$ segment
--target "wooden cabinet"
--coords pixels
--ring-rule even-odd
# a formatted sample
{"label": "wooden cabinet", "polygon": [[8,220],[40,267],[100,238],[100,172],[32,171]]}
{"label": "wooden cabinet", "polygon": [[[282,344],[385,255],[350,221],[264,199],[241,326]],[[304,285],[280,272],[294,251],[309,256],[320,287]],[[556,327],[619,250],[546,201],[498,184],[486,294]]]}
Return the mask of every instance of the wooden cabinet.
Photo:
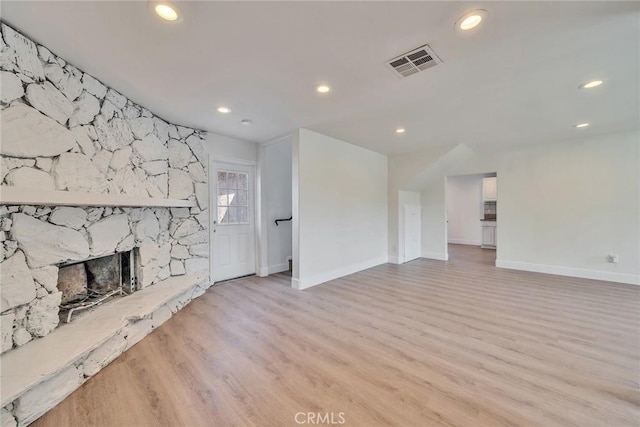
{"label": "wooden cabinet", "polygon": [[495,222],[487,222],[482,224],[482,238],[481,247],[486,248],[495,249],[497,241],[497,227]]}
{"label": "wooden cabinet", "polygon": [[483,190],[483,201],[497,201],[497,177],[486,177],[488,178],[483,178],[483,182],[482,186]]}

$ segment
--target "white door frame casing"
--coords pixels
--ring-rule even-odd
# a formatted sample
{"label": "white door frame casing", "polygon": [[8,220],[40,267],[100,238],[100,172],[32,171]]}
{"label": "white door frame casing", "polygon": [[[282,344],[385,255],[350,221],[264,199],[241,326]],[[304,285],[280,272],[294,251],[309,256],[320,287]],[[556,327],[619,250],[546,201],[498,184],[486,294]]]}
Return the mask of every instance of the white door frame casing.
{"label": "white door frame casing", "polygon": [[299,188],[299,151],[300,147],[299,140],[299,130],[293,134],[292,151],[292,259],[293,265],[291,283],[292,288],[300,290],[302,289],[300,281],[300,249],[300,211]]}
{"label": "white door frame casing", "polygon": [[261,203],[260,180],[256,161],[222,156],[209,156],[209,209],[210,213],[209,218],[209,258],[210,282],[215,283],[214,265],[215,257],[214,238],[215,228],[213,225],[217,218],[217,194],[213,194],[217,187],[217,176],[215,173],[215,163],[223,163],[231,165],[244,166],[248,166],[252,168],[254,189],[253,194],[254,200],[253,213],[254,217],[253,226],[253,233],[255,260],[255,272],[258,272],[259,254],[260,207]]}

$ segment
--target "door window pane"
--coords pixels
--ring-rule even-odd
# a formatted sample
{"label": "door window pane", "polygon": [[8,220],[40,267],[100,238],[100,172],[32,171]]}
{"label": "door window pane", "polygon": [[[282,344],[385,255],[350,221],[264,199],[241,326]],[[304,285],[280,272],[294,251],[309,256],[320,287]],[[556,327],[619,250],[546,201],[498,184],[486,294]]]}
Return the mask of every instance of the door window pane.
{"label": "door window pane", "polygon": [[238,204],[238,197],[237,193],[234,192],[229,194],[229,205],[232,206],[237,206]]}
{"label": "door window pane", "polygon": [[236,207],[229,207],[228,210],[229,223],[231,224],[235,224],[239,222],[238,219],[238,208]]}
{"label": "door window pane", "polygon": [[239,190],[237,195],[238,203],[236,203],[240,206],[248,206],[248,192],[243,190]]}
{"label": "door window pane", "polygon": [[233,189],[239,188],[238,187],[237,174],[233,172],[228,172],[227,176],[227,180],[228,188]]}
{"label": "door window pane", "polygon": [[249,222],[248,178],[248,174],[242,172],[222,171],[217,171],[218,183],[218,195],[217,199],[218,219],[218,224],[245,224]]}
{"label": "door window pane", "polygon": [[241,223],[248,223],[249,219],[248,218],[248,208],[245,206],[241,207],[238,207],[238,222]]}
{"label": "door window pane", "polygon": [[227,173],[222,171],[218,171],[218,187],[219,189],[223,188],[227,188]]}
{"label": "door window pane", "polygon": [[226,224],[228,223],[228,219],[227,214],[228,207],[224,206],[226,207],[218,207],[218,223],[221,224]]}
{"label": "door window pane", "polygon": [[248,175],[243,173],[239,174],[238,175],[238,188],[240,189],[247,190],[248,188]]}
{"label": "door window pane", "polygon": [[219,207],[224,206],[228,206],[228,199],[227,195],[228,191],[227,189],[219,189],[218,192],[218,200],[217,204]]}

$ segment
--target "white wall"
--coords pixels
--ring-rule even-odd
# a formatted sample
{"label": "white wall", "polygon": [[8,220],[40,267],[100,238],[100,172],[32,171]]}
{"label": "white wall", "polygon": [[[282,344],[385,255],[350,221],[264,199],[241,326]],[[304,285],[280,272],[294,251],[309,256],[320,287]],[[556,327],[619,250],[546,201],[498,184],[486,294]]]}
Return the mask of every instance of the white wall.
{"label": "white wall", "polygon": [[387,262],[387,156],[305,129],[300,129],[294,143],[294,219],[297,211],[298,221],[294,222],[294,265],[293,286],[301,289]]}
{"label": "white wall", "polygon": [[289,136],[267,144],[262,147],[260,166],[263,190],[264,226],[267,235],[265,261],[267,275],[288,270],[288,260],[292,255],[292,222],[280,222],[278,226],[275,225],[275,219],[292,217],[292,150],[293,138]]}
{"label": "white wall", "polygon": [[[519,148],[508,151],[477,154],[441,171],[423,187],[421,194],[423,213],[423,255],[435,254],[434,259],[446,255],[445,216],[445,176],[494,171],[498,174],[499,197],[498,243],[496,264],[502,267],[640,284],[640,134],[634,131]],[[413,172],[407,170],[402,161],[395,159],[390,174],[417,175],[425,170],[412,164]],[[607,263],[608,253],[619,254],[620,260],[618,264]],[[434,163],[432,159],[424,162],[427,168]]]}
{"label": "white wall", "polygon": [[[640,148],[638,132],[598,137],[517,152],[503,160],[498,170],[499,204],[497,266],[532,270],[541,269],[545,266],[562,267],[549,272],[639,283],[640,268]],[[621,256],[618,264],[608,263],[606,259],[609,252]]]}
{"label": "white wall", "polygon": [[481,224],[480,220],[483,218],[482,185],[483,174],[472,174],[447,177],[446,180],[447,232],[447,237],[448,243],[473,245],[481,245]]}
{"label": "white wall", "polygon": [[257,162],[258,152],[258,146],[256,143],[220,135],[209,131],[206,138],[206,147],[210,154],[212,160],[231,162],[237,161],[248,162]]}

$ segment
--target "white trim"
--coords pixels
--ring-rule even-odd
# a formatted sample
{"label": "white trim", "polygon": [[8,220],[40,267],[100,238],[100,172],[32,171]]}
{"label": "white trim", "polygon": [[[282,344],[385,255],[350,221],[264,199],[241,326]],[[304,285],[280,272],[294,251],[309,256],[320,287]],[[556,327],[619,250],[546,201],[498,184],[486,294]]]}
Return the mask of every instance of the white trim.
{"label": "white trim", "polygon": [[228,163],[237,165],[254,166],[258,165],[256,160],[252,160],[223,156],[216,156],[210,158],[210,162]]}
{"label": "white trim", "polygon": [[267,206],[266,193],[266,189],[264,185],[264,180],[266,172],[265,155],[265,148],[258,146],[258,161],[256,169],[256,191],[255,195],[256,199],[256,243],[257,249],[256,264],[257,272],[260,277],[264,277],[268,275],[268,218],[266,218]]}
{"label": "white trim", "polygon": [[508,269],[534,272],[581,278],[598,280],[622,283],[636,285],[640,285],[640,275],[593,270],[584,269],[562,266],[548,265],[496,259],[495,263],[496,267]]}
{"label": "white trim", "polygon": [[462,239],[448,239],[448,243],[451,244],[459,244],[466,245],[479,246],[481,245],[481,241],[468,240]]}
{"label": "white trim", "polygon": [[292,287],[301,290],[333,280],[371,268],[388,262],[388,258],[387,256],[336,269],[323,273],[318,274],[309,278],[303,279],[292,279]]}
{"label": "white trim", "polygon": [[[259,267],[262,267],[260,249],[261,251],[260,241],[261,235],[262,205],[261,207],[262,199],[262,180],[260,176],[260,168],[257,162],[245,165],[251,167],[254,179],[253,181],[254,185],[253,193],[254,215],[254,225],[253,229],[254,247],[254,274],[258,271]],[[217,215],[217,206],[216,208],[216,217]],[[250,190],[248,194],[252,194]],[[216,190],[217,188],[217,181],[216,183]]]}
{"label": "white trim", "polygon": [[208,157],[208,166],[207,170],[208,174],[208,189],[209,209],[208,226],[209,242],[208,240],[209,248],[209,280],[211,283],[215,283],[215,279],[214,272],[215,268],[214,257],[214,230],[213,223],[215,218],[217,225],[217,193],[215,198],[212,194],[215,189],[217,192],[217,173],[214,179],[214,162],[211,156]]}
{"label": "white trim", "polygon": [[396,264],[402,264],[405,258],[404,249],[404,218],[403,205],[404,204],[400,203],[402,190],[398,190],[398,224],[397,247],[397,251],[396,249],[397,256],[395,257],[397,261]]}
{"label": "white trim", "polygon": [[287,271],[289,270],[288,263],[284,264],[280,264],[274,265],[268,267],[268,274],[274,274],[282,272]]}
{"label": "white trim", "polygon": [[423,251],[421,255],[422,258],[434,259],[438,260],[447,261],[448,259],[448,253],[444,253],[432,252]]}
{"label": "white trim", "polygon": [[292,282],[292,287],[296,289],[301,289],[299,280],[300,268],[300,252],[299,248],[300,238],[300,220],[299,213],[300,213],[299,192],[299,129],[291,135],[292,139],[292,226],[292,257],[293,261]]}

